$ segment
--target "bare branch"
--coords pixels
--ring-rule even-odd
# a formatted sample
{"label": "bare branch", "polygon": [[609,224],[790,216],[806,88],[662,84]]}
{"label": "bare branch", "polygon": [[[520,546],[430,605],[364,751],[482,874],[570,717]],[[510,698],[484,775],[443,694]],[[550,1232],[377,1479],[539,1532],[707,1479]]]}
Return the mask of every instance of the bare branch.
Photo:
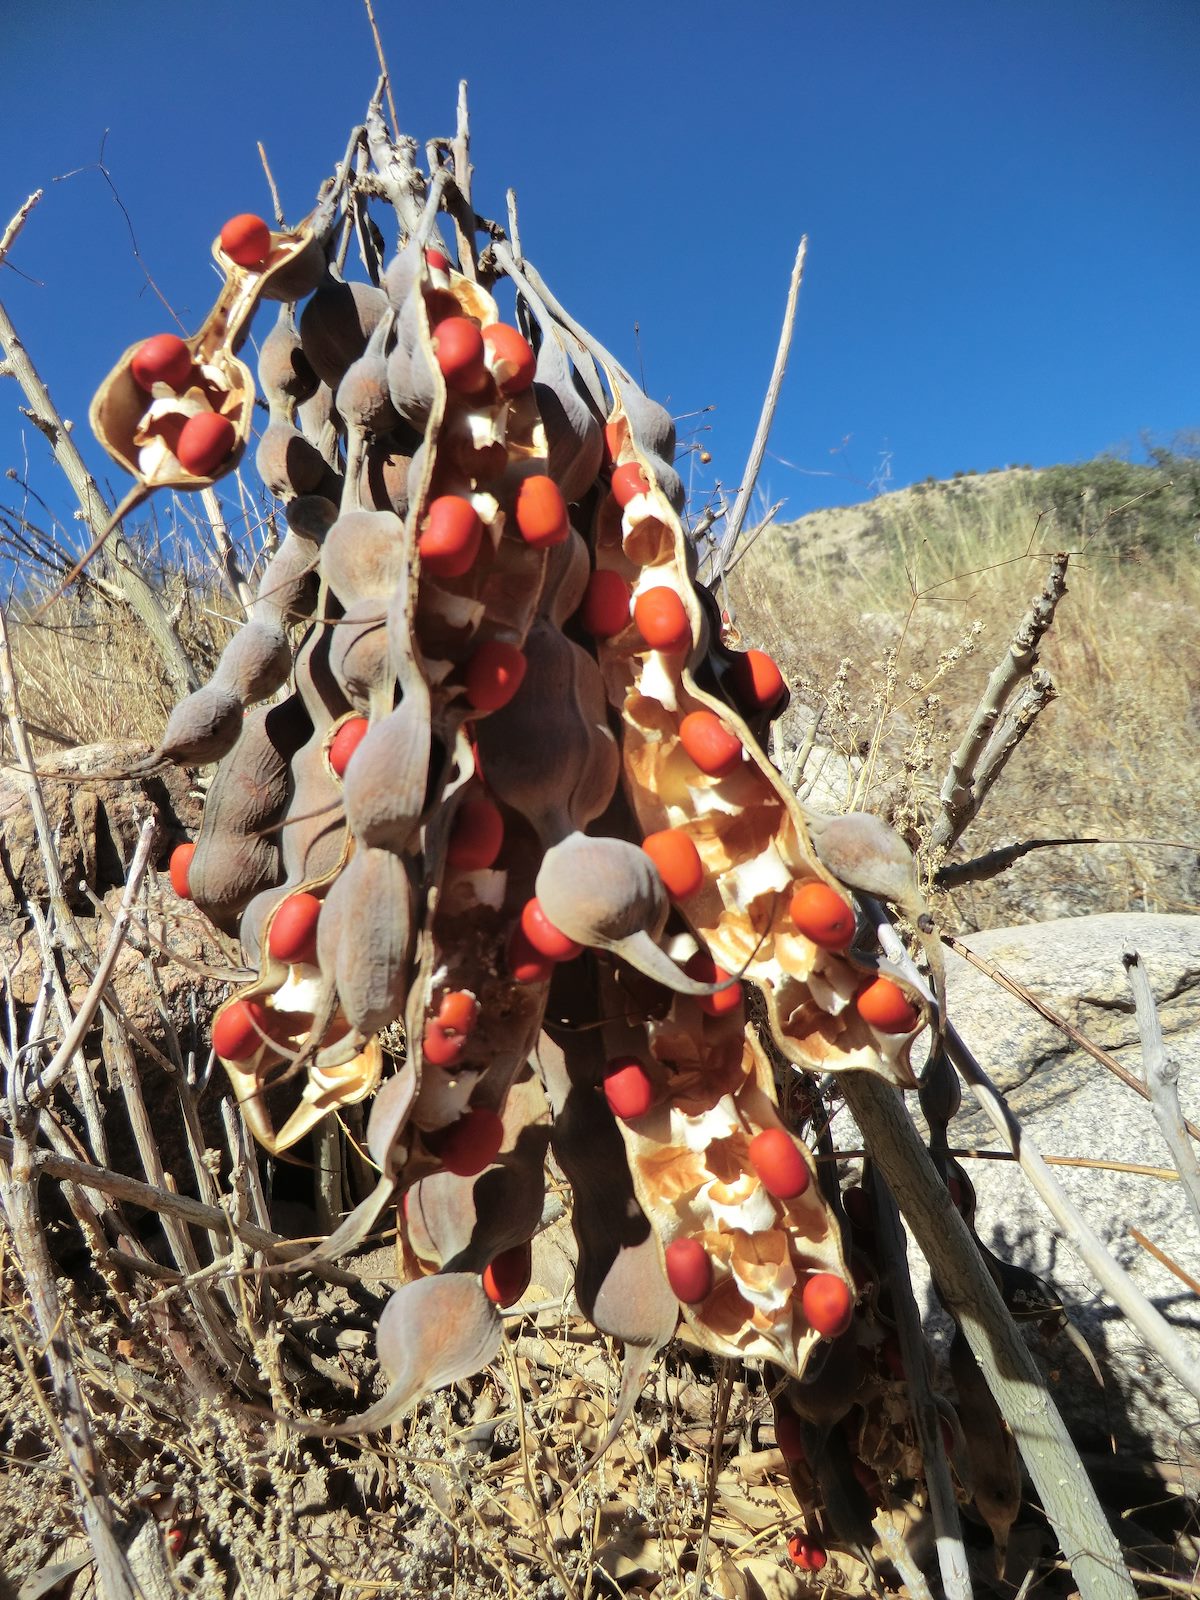
{"label": "bare branch", "polygon": [[[927,850],[948,848],[974,819],[988,791],[1032,722],[1055,693],[1048,674],[1036,672],[1037,646],[1053,620],[1057,604],[1066,592],[1067,552],[1054,554],[1045,584],[1022,619],[1002,660],[995,668],[954,756],[940,793],[941,813],[929,833]],[[1023,679],[1030,679],[1026,694],[1006,712],[1010,698]]]}
{"label": "bare branch", "polygon": [[1121,1309],[1176,1378],[1194,1396],[1200,1400],[1200,1365],[1178,1334],[1134,1284],[1060,1186],[1030,1138],[1010,1110],[952,1024],[945,1030],[949,1056],[1000,1136],[1017,1155],[1026,1177],[1060,1226],[1071,1248],[1079,1254],[1101,1287]]}
{"label": "bare branch", "polygon": [[714,577],[723,572],[730,563],[759,473],[787,365],[793,333],[798,297],[802,281],[808,241],[805,235],[800,241],[792,272],[775,361],[758,424],[737,498],[725,526],[714,564]]}
{"label": "bare branch", "polygon": [[0,238],[0,264],[3,264],[10,249],[33,209],[44,195],[44,190],[39,188],[28,197],[11,219]]}
{"label": "bare branch", "polygon": [[1156,1123],[1175,1163],[1197,1227],[1200,1233],[1200,1166],[1193,1146],[1188,1139],[1178,1093],[1179,1064],[1166,1053],[1153,994],[1143,962],[1137,949],[1125,948],[1122,959],[1133,996],[1142,1053],[1143,1069]]}

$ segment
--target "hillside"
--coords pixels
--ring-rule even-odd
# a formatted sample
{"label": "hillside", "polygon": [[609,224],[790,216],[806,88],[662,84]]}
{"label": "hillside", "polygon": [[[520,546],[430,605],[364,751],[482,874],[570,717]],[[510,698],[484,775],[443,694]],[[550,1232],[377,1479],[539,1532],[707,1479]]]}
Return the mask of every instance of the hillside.
{"label": "hillside", "polygon": [[1057,694],[1016,752],[954,858],[1031,837],[1097,836],[1123,843],[1038,850],[990,884],[957,889],[946,913],[961,925],[988,926],[1103,910],[1196,910],[1200,893],[1191,793],[1200,659],[1194,643],[1200,600],[1196,537],[1200,522],[1200,462],[1194,454],[1165,452],[1145,466],[1104,459],[1037,472],[1017,469],[920,484],[853,507],[823,511],[766,530],[731,575],[730,592],[744,638],[776,653],[798,694],[780,742],[794,750],[819,714],[818,744],[829,746],[849,804],[886,811],[919,840],[931,814],[950,754],[1022,615],[1045,579],[1050,552],[1068,549],[1067,591],[1040,652]]}

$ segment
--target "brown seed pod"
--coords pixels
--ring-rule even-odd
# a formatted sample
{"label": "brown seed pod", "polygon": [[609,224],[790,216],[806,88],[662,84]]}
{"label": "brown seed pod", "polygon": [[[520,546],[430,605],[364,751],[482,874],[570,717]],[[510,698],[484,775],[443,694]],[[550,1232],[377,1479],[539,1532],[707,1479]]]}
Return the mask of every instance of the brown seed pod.
{"label": "brown seed pod", "polygon": [[361,1035],[369,1036],[396,1019],[402,1013],[408,990],[409,963],[413,929],[412,889],[405,865],[393,851],[359,848],[326,897],[326,910],[335,895],[339,896],[341,926],[335,965],[337,992],[347,1020]]}
{"label": "brown seed pod", "polygon": [[319,487],[328,469],[327,464],[314,446],[299,431],[282,421],[272,421],[262,436],[256,454],[255,463],[258,474],[269,491],[278,498],[289,499],[297,495],[308,495]]}
{"label": "brown seed pod", "polygon": [[382,354],[368,351],[348,367],[336,391],[335,402],[337,410],[349,427],[357,428],[373,436],[387,433],[399,423],[400,418],[390,398],[387,360]]}
{"label": "brown seed pod", "polygon": [[620,753],[608,727],[603,682],[594,660],[543,618],[531,629],[525,644],[526,674],[519,691],[502,713],[480,721],[475,732],[492,794],[529,818],[545,844],[553,844],[574,830],[581,830],[605,810],[616,788]]}
{"label": "brown seed pod", "polygon": [[300,317],[299,330],[304,354],[321,380],[335,391],[348,367],[363,354],[371,334],[388,308],[387,296],[380,289],[368,284],[327,279],[307,303]]}
{"label": "brown seed pod", "polygon": [[252,618],[226,645],[208,688],[230,688],[243,707],[268,696],[285,683],[292,663],[290,644],[281,627],[265,619]]}
{"label": "brown seed pod", "polygon": [[259,891],[277,884],[282,876],[278,834],[267,832],[280,817],[288,793],[288,764],[312,729],[302,705],[294,698],[281,705],[256,709],[243,718],[239,712],[239,739],[236,746],[221,762],[209,788],[202,825],[189,871],[189,894],[206,916],[225,931],[232,931],[243,910]]}
{"label": "brown seed pod", "polygon": [[258,370],[259,380],[270,406],[286,412],[287,408],[308,400],[316,391],[319,381],[304,353],[290,307],[283,307],[275,325],[260,347]]}
{"label": "brown seed pod", "polygon": [[316,571],[318,548],[311,540],[295,533],[289,533],[263,573],[256,598],[251,606],[251,617],[277,629],[285,622],[311,615],[316,605],[318,585]]}
{"label": "brown seed pod", "polygon": [[349,605],[344,616],[332,630],[333,638],[330,650],[330,667],[343,693],[356,710],[368,715],[372,696],[393,676],[388,640],[386,614],[379,600],[369,597]]}
{"label": "brown seed pod", "polygon": [[159,755],[177,765],[199,765],[219,759],[234,749],[241,735],[244,716],[243,704],[232,686],[221,686],[210,683],[187,697],[171,711],[159,748]]}
{"label": "brown seed pod", "polygon": [[363,844],[399,852],[407,846],[418,824],[425,802],[431,748],[428,703],[407,696],[391,714],[374,723],[355,751],[344,780],[345,809],[354,837]]}
{"label": "brown seed pod", "polygon": [[348,606],[361,599],[375,599],[382,602],[391,596],[406,569],[405,525],[392,511],[348,511],[341,515],[325,537],[321,558],[322,574],[340,601]]}

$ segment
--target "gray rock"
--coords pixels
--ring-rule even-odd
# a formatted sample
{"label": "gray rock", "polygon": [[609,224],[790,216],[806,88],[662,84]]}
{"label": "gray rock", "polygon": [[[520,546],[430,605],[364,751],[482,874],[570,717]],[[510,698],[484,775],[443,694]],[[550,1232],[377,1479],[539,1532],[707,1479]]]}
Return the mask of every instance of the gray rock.
{"label": "gray rock", "polygon": [[[977,1232],[997,1255],[1034,1270],[1057,1288],[1107,1376],[1107,1406],[1082,1360],[1060,1339],[1044,1363],[1061,1408],[1088,1447],[1103,1450],[1111,1430],[1121,1448],[1176,1461],[1179,1431],[1200,1416],[1198,1403],[1173,1379],[1121,1314],[1101,1297],[1058,1227],[1011,1162],[965,1160],[978,1196]],[[1183,1114],[1200,1123],[1200,916],[1109,914],[989,931],[966,940],[972,950],[1024,984],[1141,1079],[1141,1058],[1132,1000],[1121,959],[1127,944],[1139,950],[1155,993],[1167,1051],[1179,1064]],[[1066,1156],[1167,1168],[1173,1166],[1146,1101],[1019,1000],[959,956],[947,954],[948,1009],[957,1027],[1043,1156]],[[1200,1358],[1200,1299],[1132,1238],[1134,1226],[1194,1278],[1200,1277],[1200,1240],[1179,1183],[1102,1168],[1055,1166],[1062,1187],[1136,1283],[1169,1321],[1192,1334]],[[966,1090],[961,1111],[950,1128],[952,1146],[998,1149],[998,1138]]]}

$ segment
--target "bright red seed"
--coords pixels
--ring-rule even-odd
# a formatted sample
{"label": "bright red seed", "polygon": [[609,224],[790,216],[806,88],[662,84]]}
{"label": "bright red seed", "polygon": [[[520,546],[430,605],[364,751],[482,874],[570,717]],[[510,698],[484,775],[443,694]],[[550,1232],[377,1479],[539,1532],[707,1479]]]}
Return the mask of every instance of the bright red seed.
{"label": "bright red seed", "polygon": [[790,1409],[782,1409],[777,1412],[775,1420],[776,1444],[788,1461],[802,1461],[806,1459],[801,1419]]}
{"label": "bright red seed", "polygon": [[434,248],[427,248],[424,253],[425,261],[431,270],[446,272],[450,270],[450,261],[443,252]]}
{"label": "bright red seed", "polygon": [[873,1232],[875,1224],[874,1213],[870,1197],[861,1185],[851,1185],[842,1192],[842,1200],[848,1218],[855,1229],[862,1232]]}
{"label": "bright red seed", "polygon": [[329,746],[328,757],[331,768],[337,776],[343,777],[347,766],[355,750],[368,731],[369,723],[367,718],[359,716],[349,718],[340,725]]}
{"label": "bright red seed", "polygon": [[610,465],[615,465],[621,449],[623,431],[618,422],[607,422],[604,429],[605,458]]}
{"label": "bright red seed", "polygon": [[819,1571],[827,1564],[828,1556],[824,1547],[806,1536],[797,1534],[790,1537],[787,1545],[789,1557],[795,1566],[803,1571]]}
{"label": "bright red seed", "polygon": [[451,1068],[457,1064],[463,1053],[465,1041],[460,1035],[449,1033],[438,1020],[427,1021],[423,1031],[422,1052],[424,1060],[436,1067]]}
{"label": "bright red seed", "polygon": [[844,1332],[850,1326],[853,1310],[853,1297],[849,1286],[838,1276],[828,1273],[813,1273],[805,1282],[801,1299],[803,1314],[811,1326],[824,1337],[832,1339]]}
{"label": "bright red seed", "polygon": [[317,924],[321,909],[321,901],[310,893],[301,891],[291,895],[283,901],[272,918],[267,941],[269,953],[278,960],[291,964],[303,963],[312,964],[316,959]]}
{"label": "bright red seed", "polygon": [[900,987],[888,978],[880,976],[866,984],[857,994],[855,1003],[859,1013],[866,1022],[883,1032],[898,1033],[910,1032],[919,1021],[919,1013]]}
{"label": "bright red seed", "polygon": [[536,368],[536,359],[532,347],[517,329],[498,322],[483,329],[483,338],[486,348],[486,355],[494,378],[502,394],[512,396],[527,390],[533,382]]}
{"label": "bright red seed", "polygon": [[510,973],[516,982],[529,985],[548,982],[553,973],[555,963],[536,949],[529,940],[519,925],[514,929],[509,941],[507,953]]}
{"label": "bright red seed", "polygon": [[131,358],[131,374],[140,387],[149,392],[155,383],[164,383],[177,394],[186,387],[193,369],[193,356],[184,340],[173,334],[159,334],[145,340]]}
{"label": "bright red seed", "polygon": [[213,412],[202,412],[189,417],[180,431],[175,448],[175,454],[181,465],[190,475],[201,478],[211,477],[217,468],[230,454],[236,442],[236,428],[226,416]]}
{"label": "bright red seed", "polygon": [[433,345],[438,365],[448,386],[457,392],[468,394],[478,393],[489,381],[485,365],[483,336],[478,325],[472,318],[451,315],[439,320],[433,334]]}
{"label": "bright red seed", "polygon": [[270,228],[264,219],[254,214],[244,213],[230,218],[221,229],[220,246],[223,252],[238,265],[250,269],[262,267],[270,254],[272,245]]}
{"label": "bright red seed", "polygon": [[189,882],[189,870],[196,848],[193,842],[184,842],[176,847],[170,857],[168,867],[170,881],[175,894],[182,899],[190,899]]}
{"label": "bright red seed", "polygon": [[739,703],[747,709],[765,710],[776,705],[787,692],[786,685],[775,662],[762,651],[751,649],[737,656],[731,666],[731,678]]}
{"label": "bright red seed", "polygon": [[522,480],[516,496],[515,518],[519,532],[526,543],[535,549],[546,549],[562,543],[570,533],[569,513],[561,491],[551,478],[545,475],[533,475]]}
{"label": "bright red seed", "polygon": [[687,899],[699,891],[704,879],[703,865],[696,847],[690,836],[682,829],[667,829],[647,835],[641,847],[654,863],[670,896],[675,899]]}
{"label": "bright red seed", "polygon": [[616,571],[598,569],[591,574],[578,614],[581,625],[588,634],[599,639],[611,638],[622,631],[630,621],[630,585]]}
{"label": "bright red seed", "polygon": [[443,996],[438,1009],[436,1020],[440,1027],[447,1032],[465,1037],[472,1032],[477,1022],[480,1008],[476,997],[467,991],[451,991]]}
{"label": "bright red seed", "polygon": [[526,669],[526,658],[517,646],[498,640],[487,640],[479,646],[467,664],[465,682],[468,701],[475,710],[494,711],[506,706],[520,688]]}
{"label": "bright red seed", "polygon": [[270,1019],[265,1007],[253,1000],[235,1000],[216,1016],[212,1030],[212,1044],[217,1055],[223,1059],[238,1062],[246,1061],[253,1057],[265,1041],[262,1035],[267,1032]]}
{"label": "bright red seed", "polygon": [[530,1242],[525,1242],[500,1252],[485,1269],[482,1275],[483,1289],[489,1300],[501,1307],[510,1306],[520,1299],[528,1287],[532,1273],[532,1252]]}
{"label": "bright red seed", "polygon": [[684,1303],[693,1304],[705,1299],[712,1289],[712,1262],[698,1241],[690,1238],[680,1238],[667,1245],[665,1252],[666,1275],[673,1293]]}
{"label": "bright red seed", "polygon": [[781,1128],[771,1128],[761,1132],[750,1141],[748,1154],[752,1165],[760,1181],[769,1194],[780,1199],[791,1199],[803,1194],[809,1186],[810,1174],[799,1148],[789,1134]]}
{"label": "bright red seed", "polygon": [[707,710],[698,710],[685,716],[680,725],[680,740],[687,755],[702,772],[714,777],[723,777],[732,772],[741,761],[742,745],[736,735],[729,730],[715,713]]}
{"label": "bright red seed", "polygon": [[823,949],[844,949],[853,941],[856,923],[855,914],[850,904],[832,888],[820,880],[813,880],[798,886],[790,899],[789,914],[797,930]]}
{"label": "bright red seed", "polygon": [[430,1144],[446,1170],[460,1177],[472,1177],[486,1169],[498,1156],[504,1137],[503,1121],[497,1113],[489,1109],[477,1108],[469,1110],[451,1126],[434,1137]]}
{"label": "bright red seed", "polygon": [[692,640],[691,625],[681,597],[674,589],[666,586],[657,586],[644,591],[634,600],[633,617],[641,636],[652,649],[673,652],[690,647]]}
{"label": "bright red seed", "polygon": [[624,507],[638,495],[648,492],[650,484],[641,466],[634,460],[614,468],[611,481],[612,493],[619,506]]}
{"label": "bright red seed", "polygon": [[485,796],[473,796],[463,801],[457,810],[447,846],[447,861],[454,868],[466,871],[484,870],[491,867],[499,855],[504,836],[503,818],[495,804]]}
{"label": "bright red seed", "polygon": [[641,1062],[632,1056],[612,1058],[606,1065],[603,1083],[603,1089],[607,1103],[615,1116],[628,1120],[643,1116],[654,1103],[654,1090]]}
{"label": "bright red seed", "polygon": [[479,551],[483,532],[483,522],[468,500],[455,494],[436,497],[430,504],[417,543],[423,567],[437,577],[456,578],[464,575],[474,563]]}
{"label": "bright red seed", "polygon": [[556,928],[546,916],[538,900],[534,897],[527,901],[521,912],[520,927],[533,949],[551,961],[558,962],[572,959],[580,954],[583,947]]}
{"label": "bright red seed", "polygon": [[[701,1009],[710,1015],[717,1017],[732,1013],[740,1007],[743,997],[743,985],[738,982],[711,995],[696,997]],[[716,964],[707,952],[697,951],[684,966],[684,972],[701,983],[721,983],[731,976],[726,970]]]}

